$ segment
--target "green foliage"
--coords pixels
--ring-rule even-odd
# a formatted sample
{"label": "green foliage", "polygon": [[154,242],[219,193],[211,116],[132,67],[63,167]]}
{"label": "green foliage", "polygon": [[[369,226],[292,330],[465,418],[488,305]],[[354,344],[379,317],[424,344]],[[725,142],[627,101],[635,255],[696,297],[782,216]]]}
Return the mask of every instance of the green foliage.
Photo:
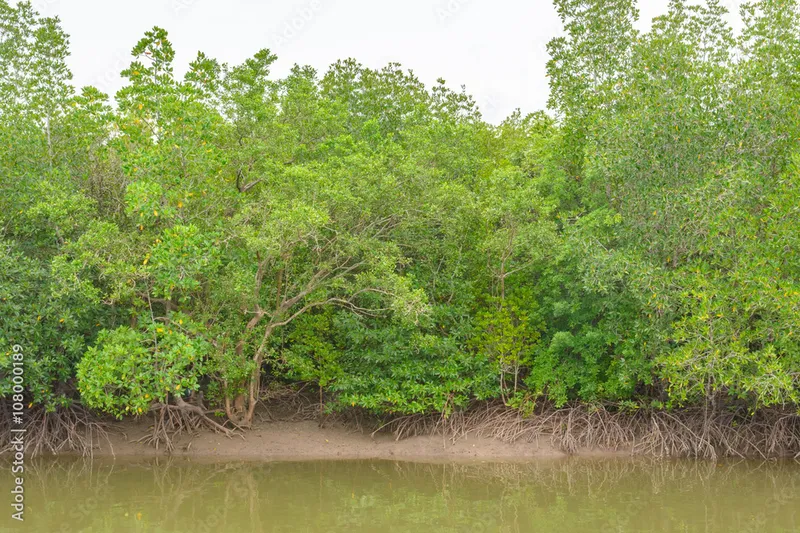
{"label": "green foliage", "polygon": [[146,413],[154,402],[167,403],[169,395],[180,395],[199,389],[199,379],[203,374],[203,364],[210,351],[210,344],[198,332],[199,327],[182,314],[175,314],[168,323],[152,322],[137,330],[123,325],[113,330],[103,330],[99,333],[96,345],[88,349],[77,368],[78,387],[83,401],[87,406],[112,414],[119,418],[127,414],[136,415]]}
{"label": "green foliage", "polygon": [[29,394],[27,401],[50,409],[70,403],[73,399],[71,387],[76,365],[83,355],[87,340],[93,337],[104,314],[96,302],[96,295],[91,287],[72,285],[76,280],[61,275],[56,266],[50,271],[46,264],[26,257],[11,242],[1,242],[0,248],[0,368],[4,371],[0,377],[0,393],[7,397],[11,391],[11,358],[13,345],[20,345],[25,355],[24,366],[24,382]]}
{"label": "green foliage", "polygon": [[149,272],[153,280],[153,292],[155,296],[171,300],[175,292],[182,294],[180,300],[187,299],[200,288],[202,280],[218,268],[217,241],[211,241],[212,235],[208,233],[204,234],[194,225],[176,225],[163,231],[163,238],[156,239],[155,244],[142,262],[150,264]]}
{"label": "green foliage", "polygon": [[405,414],[434,412],[448,414],[457,408],[467,407],[472,399],[486,399],[496,397],[499,391],[496,375],[486,356],[472,354],[465,346],[465,332],[456,328],[444,334],[443,325],[430,324],[426,327],[412,327],[407,324],[388,323],[376,324],[350,316],[341,316],[334,330],[343,338],[342,374],[331,388],[338,393],[338,407],[358,406],[376,413]]}
{"label": "green foliage", "polygon": [[0,2],[0,178],[0,396],[9,395],[10,346],[20,343],[26,352],[26,401],[52,408],[78,400],[116,416],[137,415],[183,391],[201,389],[237,423],[250,423],[263,378],[315,384],[330,408],[360,407],[378,414],[449,413],[476,400],[498,399],[529,414],[536,402],[615,402],[619,407],[736,404],[749,408],[798,404],[800,287],[798,221],[800,9],[795,1],[762,0],[742,6],[742,32],[731,31],[721,2],[673,0],[645,33],[636,29],[638,13],[634,0],[555,0],[565,33],[549,43],[550,114],[515,112],[497,127],[484,122],[472,96],[439,80],[430,88],[396,63],[372,70],[348,58],[321,72],[298,64],[282,79],[270,73],[277,56],[264,49],[238,65],[222,64],[199,52],[182,78],[175,75],[175,51],[164,28],[153,28],[136,44],[114,107],[96,88],[72,89],[66,62],[68,40],[55,19],[39,17],[28,3]]}
{"label": "green foliage", "polygon": [[[797,75],[784,67],[797,56],[798,7],[795,2],[759,1],[742,6],[744,30],[736,36],[727,25],[724,8],[714,0],[699,6],[675,0],[647,33],[619,41],[618,60],[610,93],[600,93],[602,116],[597,116],[582,148],[583,174],[578,176],[587,219],[609,208],[619,216],[612,241],[593,231],[583,237],[588,254],[577,258],[581,269],[592,274],[590,293],[601,315],[580,327],[600,334],[592,349],[569,336],[559,336],[559,345],[590,359],[597,369],[597,391],[608,395],[608,377],[625,377],[625,381],[659,385],[658,389],[640,389],[675,404],[742,400],[753,409],[759,406],[795,404],[798,392],[793,295],[797,277],[793,267],[799,252],[785,222],[794,217],[791,198],[798,198],[790,162],[797,138],[796,103],[788,104],[797,86]],[[602,80],[594,71],[605,63],[606,48],[582,49],[584,45],[618,30],[606,27],[597,35],[583,31],[590,23],[581,14],[570,13],[578,25],[559,49],[564,57],[592,59],[579,68],[583,79]],[[595,100],[561,99],[553,102],[565,116],[583,117],[593,112]],[[562,90],[573,87],[560,70],[554,82]],[[602,343],[617,353],[604,363]],[[554,357],[552,369],[571,358]]]}
{"label": "green foliage", "polygon": [[502,399],[507,403],[521,392],[525,371],[534,364],[535,355],[540,349],[539,342],[543,325],[536,308],[532,295],[526,293],[525,297],[497,299],[497,303],[477,315],[475,322],[476,333],[473,338],[472,343],[478,353],[492,361],[495,373],[499,376],[499,386]]}

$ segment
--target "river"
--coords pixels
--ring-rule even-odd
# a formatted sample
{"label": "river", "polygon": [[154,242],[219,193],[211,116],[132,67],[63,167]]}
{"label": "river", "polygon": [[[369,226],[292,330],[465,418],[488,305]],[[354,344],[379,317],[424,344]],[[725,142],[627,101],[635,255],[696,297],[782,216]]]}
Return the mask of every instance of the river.
{"label": "river", "polygon": [[[297,532],[613,532],[800,532],[800,463],[794,461],[772,462],[568,458],[523,462],[424,463],[380,461],[234,462],[215,463],[173,459],[94,459],[60,458],[27,461],[25,473],[25,523],[14,524],[8,504],[1,522],[5,529],[39,532],[190,532],[194,533]],[[3,493],[9,498],[10,466],[4,464]]]}

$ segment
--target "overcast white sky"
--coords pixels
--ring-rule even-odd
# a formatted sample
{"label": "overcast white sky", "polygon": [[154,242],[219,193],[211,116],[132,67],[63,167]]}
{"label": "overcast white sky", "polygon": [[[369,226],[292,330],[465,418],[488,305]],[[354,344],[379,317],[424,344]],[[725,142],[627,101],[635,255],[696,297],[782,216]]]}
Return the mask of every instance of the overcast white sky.
{"label": "overcast white sky", "polygon": [[[548,93],[545,43],[560,32],[560,22],[549,0],[128,0],[33,0],[34,5],[42,15],[58,15],[71,39],[70,65],[76,86],[93,85],[112,95],[120,86],[119,72],[130,62],[130,51],[145,31],[157,25],[167,29],[177,52],[176,69],[180,74],[199,49],[219,61],[237,64],[266,46],[280,57],[273,71],[276,76],[283,76],[294,63],[309,64],[321,71],[338,59],[351,57],[374,69],[394,60],[413,71],[428,86],[441,76],[453,89],[463,85],[474,95],[487,121],[497,123],[517,107],[528,113],[545,107]],[[639,6],[644,24],[664,11],[668,0],[641,0]],[[738,0],[725,0],[725,4],[737,10]]]}

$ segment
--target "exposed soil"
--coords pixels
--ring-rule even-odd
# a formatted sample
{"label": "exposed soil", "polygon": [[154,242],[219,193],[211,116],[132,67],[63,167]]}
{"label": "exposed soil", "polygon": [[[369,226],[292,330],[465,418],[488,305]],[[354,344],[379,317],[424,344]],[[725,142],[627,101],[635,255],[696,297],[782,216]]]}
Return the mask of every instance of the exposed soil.
{"label": "exposed soil", "polygon": [[[500,459],[507,460],[537,458],[556,458],[566,456],[551,445],[548,439],[541,439],[537,442],[506,442],[496,439],[468,435],[455,441],[439,436],[415,436],[398,440],[390,434],[380,433],[375,435],[339,425],[324,427],[313,421],[280,421],[261,423],[239,436],[229,438],[207,430],[193,436],[186,435],[177,440],[172,455],[196,458],[232,458],[250,460],[340,459],[395,459],[418,460],[451,459]],[[103,441],[94,451],[95,456],[146,456],[163,455],[164,451],[135,441],[149,434],[149,422],[133,422],[128,422],[109,432],[109,441]],[[599,452],[586,450],[587,455]]]}
{"label": "exposed soil", "polygon": [[[108,420],[92,419],[81,409],[47,414],[42,411],[30,417],[27,436],[28,453],[82,453],[100,456],[139,457],[169,454],[196,459],[234,458],[244,460],[340,459],[367,458],[416,460],[524,460],[534,458],[555,458],[570,455],[689,457],[716,459],[722,457],[800,457],[800,414],[776,410],[762,410],[752,416],[742,416],[727,410],[709,414],[698,408],[675,411],[623,411],[587,406],[546,408],[528,417],[502,405],[484,404],[446,417],[409,415],[384,422],[355,413],[320,417],[319,408],[308,398],[294,394],[264,406],[255,426],[246,431],[224,428],[218,423],[202,423],[208,416],[185,417],[169,418],[164,423],[163,409],[141,419],[128,419],[108,426]],[[10,451],[10,439],[0,429],[0,451]]]}

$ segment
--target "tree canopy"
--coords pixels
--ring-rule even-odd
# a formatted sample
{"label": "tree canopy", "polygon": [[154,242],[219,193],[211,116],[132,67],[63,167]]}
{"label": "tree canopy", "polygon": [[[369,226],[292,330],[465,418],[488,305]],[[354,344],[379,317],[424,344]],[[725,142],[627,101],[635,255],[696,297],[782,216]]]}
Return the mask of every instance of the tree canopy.
{"label": "tree canopy", "polygon": [[797,407],[800,393],[800,155],[800,8],[795,0],[758,0],[741,7],[742,31],[732,31],[723,2],[674,0],[647,32],[639,31],[634,0],[554,0],[566,34],[549,42],[550,112],[514,113],[497,126],[484,121],[472,96],[439,80],[430,88],[396,63],[376,70],[346,58],[323,72],[298,64],[282,79],[270,74],[276,56],[265,48],[239,65],[223,64],[199,52],[181,79],[174,72],[175,53],[166,30],[154,27],[133,47],[124,85],[112,98],[91,87],[75,90],[67,67],[68,39],[57,19],[38,16],[29,2],[0,3],[0,376],[0,396],[11,397],[11,346],[26,347],[26,401],[52,411],[78,404],[119,417],[140,414],[198,392],[238,425],[249,425],[267,382],[314,384],[329,410],[360,408],[376,414],[450,413],[480,400],[497,400],[528,413],[537,402],[606,404],[662,409],[705,404],[738,406],[751,412],[766,406]]}

